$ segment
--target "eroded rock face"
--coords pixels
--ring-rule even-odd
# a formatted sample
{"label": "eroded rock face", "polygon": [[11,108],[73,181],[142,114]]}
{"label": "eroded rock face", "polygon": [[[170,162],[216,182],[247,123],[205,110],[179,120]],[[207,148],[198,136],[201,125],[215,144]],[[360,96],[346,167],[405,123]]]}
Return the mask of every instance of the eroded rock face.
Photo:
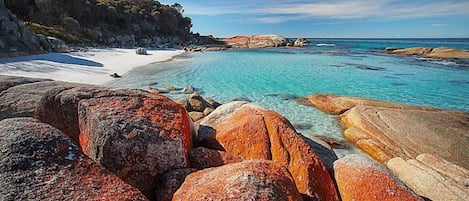
{"label": "eroded rock face", "polygon": [[299,201],[303,200],[297,189],[290,174],[286,168],[270,161],[260,160],[249,160],[243,162],[226,165],[219,167],[206,169],[195,172],[186,177],[186,180],[173,197],[173,201],[186,200],[194,201],[217,200],[252,200],[267,201],[274,200],[285,201],[289,200],[294,201]]}
{"label": "eroded rock face", "polygon": [[[288,168],[292,175],[297,187],[300,192],[310,199],[327,200],[338,200],[333,182],[322,162],[317,155],[312,149],[299,135],[288,121],[276,112],[264,109],[259,106],[242,102],[232,102],[219,107],[201,123],[199,130],[200,144],[213,149],[221,149],[235,156],[239,156],[243,159],[258,159],[271,160]],[[222,113],[219,111],[226,111]]]}
{"label": "eroded rock face", "polygon": [[423,200],[410,190],[401,182],[396,178],[384,167],[362,155],[353,154],[355,155],[348,155],[334,162],[335,177],[341,197],[342,201],[363,200],[388,200],[392,201],[397,200]]}
{"label": "eroded rock face", "polygon": [[148,200],[137,189],[127,184],[113,174],[97,164],[83,154],[80,150],[70,139],[57,129],[31,118],[14,118],[0,121],[0,166],[0,200],[7,200],[120,200]]}
{"label": "eroded rock face", "polygon": [[127,182],[139,188],[143,193],[152,199],[155,186],[163,173],[171,170],[185,168],[189,166],[188,152],[192,146],[190,120],[184,108],[178,104],[161,95],[146,93],[141,91],[134,95],[99,97],[92,98],[80,101],[78,107],[78,119],[80,131],[79,138],[80,145],[85,154],[114,173]]}
{"label": "eroded rock face", "polygon": [[379,161],[383,163],[392,158],[397,157],[401,157],[405,159],[412,159],[423,153],[429,153],[466,168],[469,167],[469,153],[466,149],[469,145],[469,113],[454,111],[428,111],[416,109],[402,109],[362,106],[358,106],[341,115],[341,119],[347,128],[344,132],[344,136],[350,141]]}
{"label": "eroded rock face", "polygon": [[414,190],[418,194],[432,200],[469,200],[469,193],[468,189],[469,183],[469,170],[451,163],[439,157],[429,154],[422,154],[413,159],[405,160],[399,157],[389,160],[387,164],[388,168],[402,181]]}

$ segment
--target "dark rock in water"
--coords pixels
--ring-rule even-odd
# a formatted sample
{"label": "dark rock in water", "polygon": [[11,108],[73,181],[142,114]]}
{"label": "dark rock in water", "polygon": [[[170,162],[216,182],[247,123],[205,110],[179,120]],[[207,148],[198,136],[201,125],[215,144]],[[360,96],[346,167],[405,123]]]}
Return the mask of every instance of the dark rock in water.
{"label": "dark rock in water", "polygon": [[196,93],[192,93],[190,96],[188,101],[190,105],[194,112],[195,111],[200,112],[204,112],[205,109],[209,107],[209,108],[213,108],[213,106],[208,103],[205,99],[198,94]]}
{"label": "dark rock in water", "polygon": [[469,80],[451,80],[448,82],[455,84],[469,84]]}
{"label": "dark rock in water", "polygon": [[195,88],[191,85],[187,86],[183,89],[183,91],[186,95],[187,94],[191,94],[195,92]]}
{"label": "dark rock in water", "polygon": [[294,94],[287,94],[283,95],[280,97],[284,100],[291,100],[300,98],[300,97]]}
{"label": "dark rock in water", "polygon": [[298,103],[296,104],[307,106],[313,106],[313,104],[307,99],[309,98],[303,98],[305,97],[296,99],[294,100]]}
{"label": "dark rock in water", "polygon": [[320,135],[311,135],[314,137],[323,141],[333,148],[336,149],[346,149],[347,147],[347,142],[346,142],[342,140],[338,140],[334,138]]}
{"label": "dark rock in water", "polygon": [[235,98],[231,101],[240,101],[251,102],[253,101],[248,98],[242,97],[239,98]]}
{"label": "dark rock in water", "polygon": [[94,162],[82,153],[79,148],[70,139],[57,129],[31,118],[14,118],[0,121],[0,167],[0,200],[116,200],[147,200],[145,196],[135,188],[127,184],[110,172]]}
{"label": "dark rock in water", "polygon": [[397,50],[400,48],[394,47],[387,47],[386,46],[385,51],[390,52],[395,51],[393,50]]}
{"label": "dark rock in water", "polygon": [[163,88],[167,89],[168,91],[172,91],[181,90],[181,88],[173,86],[164,86]]}
{"label": "dark rock in water", "polygon": [[110,75],[111,77],[115,78],[119,78],[123,77],[117,74],[118,73],[114,73]]}
{"label": "dark rock in water", "polygon": [[355,67],[359,69],[366,70],[377,71],[381,71],[385,70],[385,68],[379,67],[370,66],[366,65],[359,64],[355,64]]}
{"label": "dark rock in water", "polygon": [[149,86],[151,87],[148,87],[148,90],[152,92],[163,94],[171,92],[167,89],[162,89],[153,87]]}
{"label": "dark rock in water", "polygon": [[163,175],[158,183],[157,187],[155,191],[155,196],[158,200],[159,201],[172,201],[173,196],[175,192],[179,189],[184,182],[186,177],[193,172],[194,172],[198,169],[190,168],[184,168],[186,169],[181,169],[173,170],[168,172]]}
{"label": "dark rock in water", "polygon": [[312,128],[312,124],[304,122],[300,122],[302,123],[293,123],[293,126],[298,130],[303,130]]}
{"label": "dark rock in water", "polygon": [[400,83],[394,82],[390,84],[394,85],[392,86],[403,86],[408,85],[404,83]]}
{"label": "dark rock in water", "polygon": [[280,96],[280,94],[273,93],[271,94],[266,94],[263,96],[273,97]]}
{"label": "dark rock in water", "polygon": [[212,106],[214,107],[212,108],[216,108],[222,105],[222,104],[218,102],[213,99],[209,98],[205,98],[206,101]]}

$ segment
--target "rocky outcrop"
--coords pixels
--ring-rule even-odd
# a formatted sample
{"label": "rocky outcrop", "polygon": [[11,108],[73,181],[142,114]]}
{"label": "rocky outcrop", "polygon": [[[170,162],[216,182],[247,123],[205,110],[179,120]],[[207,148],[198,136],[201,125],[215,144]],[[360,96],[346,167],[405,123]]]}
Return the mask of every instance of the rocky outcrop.
{"label": "rocky outcrop", "polygon": [[256,48],[277,47],[285,46],[290,42],[287,38],[280,36],[271,34],[269,35],[263,35],[241,36],[235,36],[230,38],[226,38],[224,41],[227,46],[234,48]]}
{"label": "rocky outcrop", "polygon": [[468,189],[469,183],[469,170],[465,168],[455,165],[439,157],[429,154],[422,154],[413,159],[405,160],[399,157],[389,160],[387,164],[388,168],[393,171],[396,176],[410,187],[417,193],[432,200],[469,200],[469,193]]}
{"label": "rocky outcrop", "polygon": [[10,12],[10,10],[6,8],[4,0],[0,0],[0,58],[3,57],[19,56],[33,54],[43,53],[44,49],[41,45],[41,41],[39,37],[28,29],[22,22],[18,20],[16,16]]}
{"label": "rocky outcrop", "polygon": [[409,55],[418,55],[429,58],[451,59],[469,59],[469,50],[465,50],[452,48],[442,47],[431,49],[433,48],[418,47],[414,47],[412,48],[396,49],[390,50],[386,49],[386,51],[392,53],[396,54]]}
{"label": "rocky outcrop", "polygon": [[177,191],[173,197],[173,201],[188,200],[193,201],[216,200],[251,200],[268,201],[272,200],[285,201],[301,201],[302,198],[295,186],[292,177],[286,168],[270,161],[260,160],[251,160],[219,167],[206,169],[190,174],[182,185]]}
{"label": "rocky outcrop", "polygon": [[0,200],[7,200],[148,200],[137,189],[127,184],[110,172],[86,157],[70,139],[57,129],[31,118],[14,118],[0,121],[0,166]]}
{"label": "rocky outcrop", "polygon": [[469,59],[469,50],[464,50],[452,48],[441,47],[433,49],[430,53],[429,53],[423,56],[430,58],[434,58],[452,59]]}
{"label": "rocky outcrop", "polygon": [[323,164],[317,155],[307,143],[302,138],[288,121],[277,113],[246,102],[233,102],[221,106],[207,117],[200,123],[198,140],[200,145],[215,149],[221,149],[235,156],[239,156],[243,159],[258,159],[271,160],[288,168],[292,175],[297,187],[300,192],[310,199],[327,200],[338,200],[338,198],[332,180]]}
{"label": "rocky outcrop", "polygon": [[394,157],[401,157],[405,159],[411,159],[423,153],[429,153],[441,157],[450,162],[463,167],[468,168],[469,164],[467,160],[469,153],[465,151],[463,147],[469,146],[469,142],[467,139],[469,136],[469,114],[464,112],[444,110],[429,107],[415,106],[375,100],[353,97],[320,94],[308,96],[311,103],[322,110],[332,114],[337,114],[342,113],[340,117],[347,129],[344,131],[344,135],[347,139],[379,161],[383,163]]}
{"label": "rocky outcrop", "polygon": [[334,162],[335,177],[342,201],[363,200],[387,200],[391,201],[398,200],[416,201],[423,200],[410,190],[384,167],[370,159],[369,159],[364,156],[355,154],[356,155],[348,155]]}
{"label": "rocky outcrop", "polygon": [[408,48],[393,50],[392,53],[406,55],[425,55],[431,52],[432,50],[432,48],[420,47],[411,47],[413,48]]}
{"label": "rocky outcrop", "polygon": [[382,101],[358,97],[342,96],[330,94],[313,94],[307,97],[311,104],[326,113],[331,114],[341,114],[350,109],[356,106],[368,106],[389,108],[402,109],[407,109],[432,110],[438,110],[430,107],[422,106],[417,106],[409,105],[398,103]]}

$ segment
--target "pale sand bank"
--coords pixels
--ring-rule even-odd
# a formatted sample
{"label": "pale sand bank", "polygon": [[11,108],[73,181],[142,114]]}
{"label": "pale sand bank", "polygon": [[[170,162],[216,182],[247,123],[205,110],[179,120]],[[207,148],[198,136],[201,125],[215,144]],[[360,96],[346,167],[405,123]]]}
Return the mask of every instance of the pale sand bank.
{"label": "pale sand bank", "polygon": [[0,58],[0,75],[7,75],[28,77],[41,78],[47,78],[62,81],[89,84],[95,84],[99,85],[115,79],[108,75],[115,73],[122,75],[129,71],[133,68],[171,59],[175,56],[182,54],[184,50],[148,50],[148,55],[137,55],[134,49],[106,48],[108,49],[91,49],[86,52],[58,53],[53,53],[11,58]]}

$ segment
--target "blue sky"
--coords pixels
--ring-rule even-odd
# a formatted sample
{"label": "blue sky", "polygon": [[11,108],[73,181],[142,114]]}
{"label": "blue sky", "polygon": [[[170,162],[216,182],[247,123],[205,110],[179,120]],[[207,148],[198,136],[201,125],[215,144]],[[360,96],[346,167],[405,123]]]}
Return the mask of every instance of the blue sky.
{"label": "blue sky", "polygon": [[275,1],[261,0],[181,0],[177,1],[169,0],[164,0],[160,3],[168,4],[179,3],[184,7],[184,15],[190,17],[193,22],[192,31],[205,35],[211,34],[217,37],[227,37],[237,35],[246,35],[274,33],[288,37],[365,38],[420,38],[424,37],[435,38],[446,37],[469,38],[469,0],[338,0],[279,0]]}

